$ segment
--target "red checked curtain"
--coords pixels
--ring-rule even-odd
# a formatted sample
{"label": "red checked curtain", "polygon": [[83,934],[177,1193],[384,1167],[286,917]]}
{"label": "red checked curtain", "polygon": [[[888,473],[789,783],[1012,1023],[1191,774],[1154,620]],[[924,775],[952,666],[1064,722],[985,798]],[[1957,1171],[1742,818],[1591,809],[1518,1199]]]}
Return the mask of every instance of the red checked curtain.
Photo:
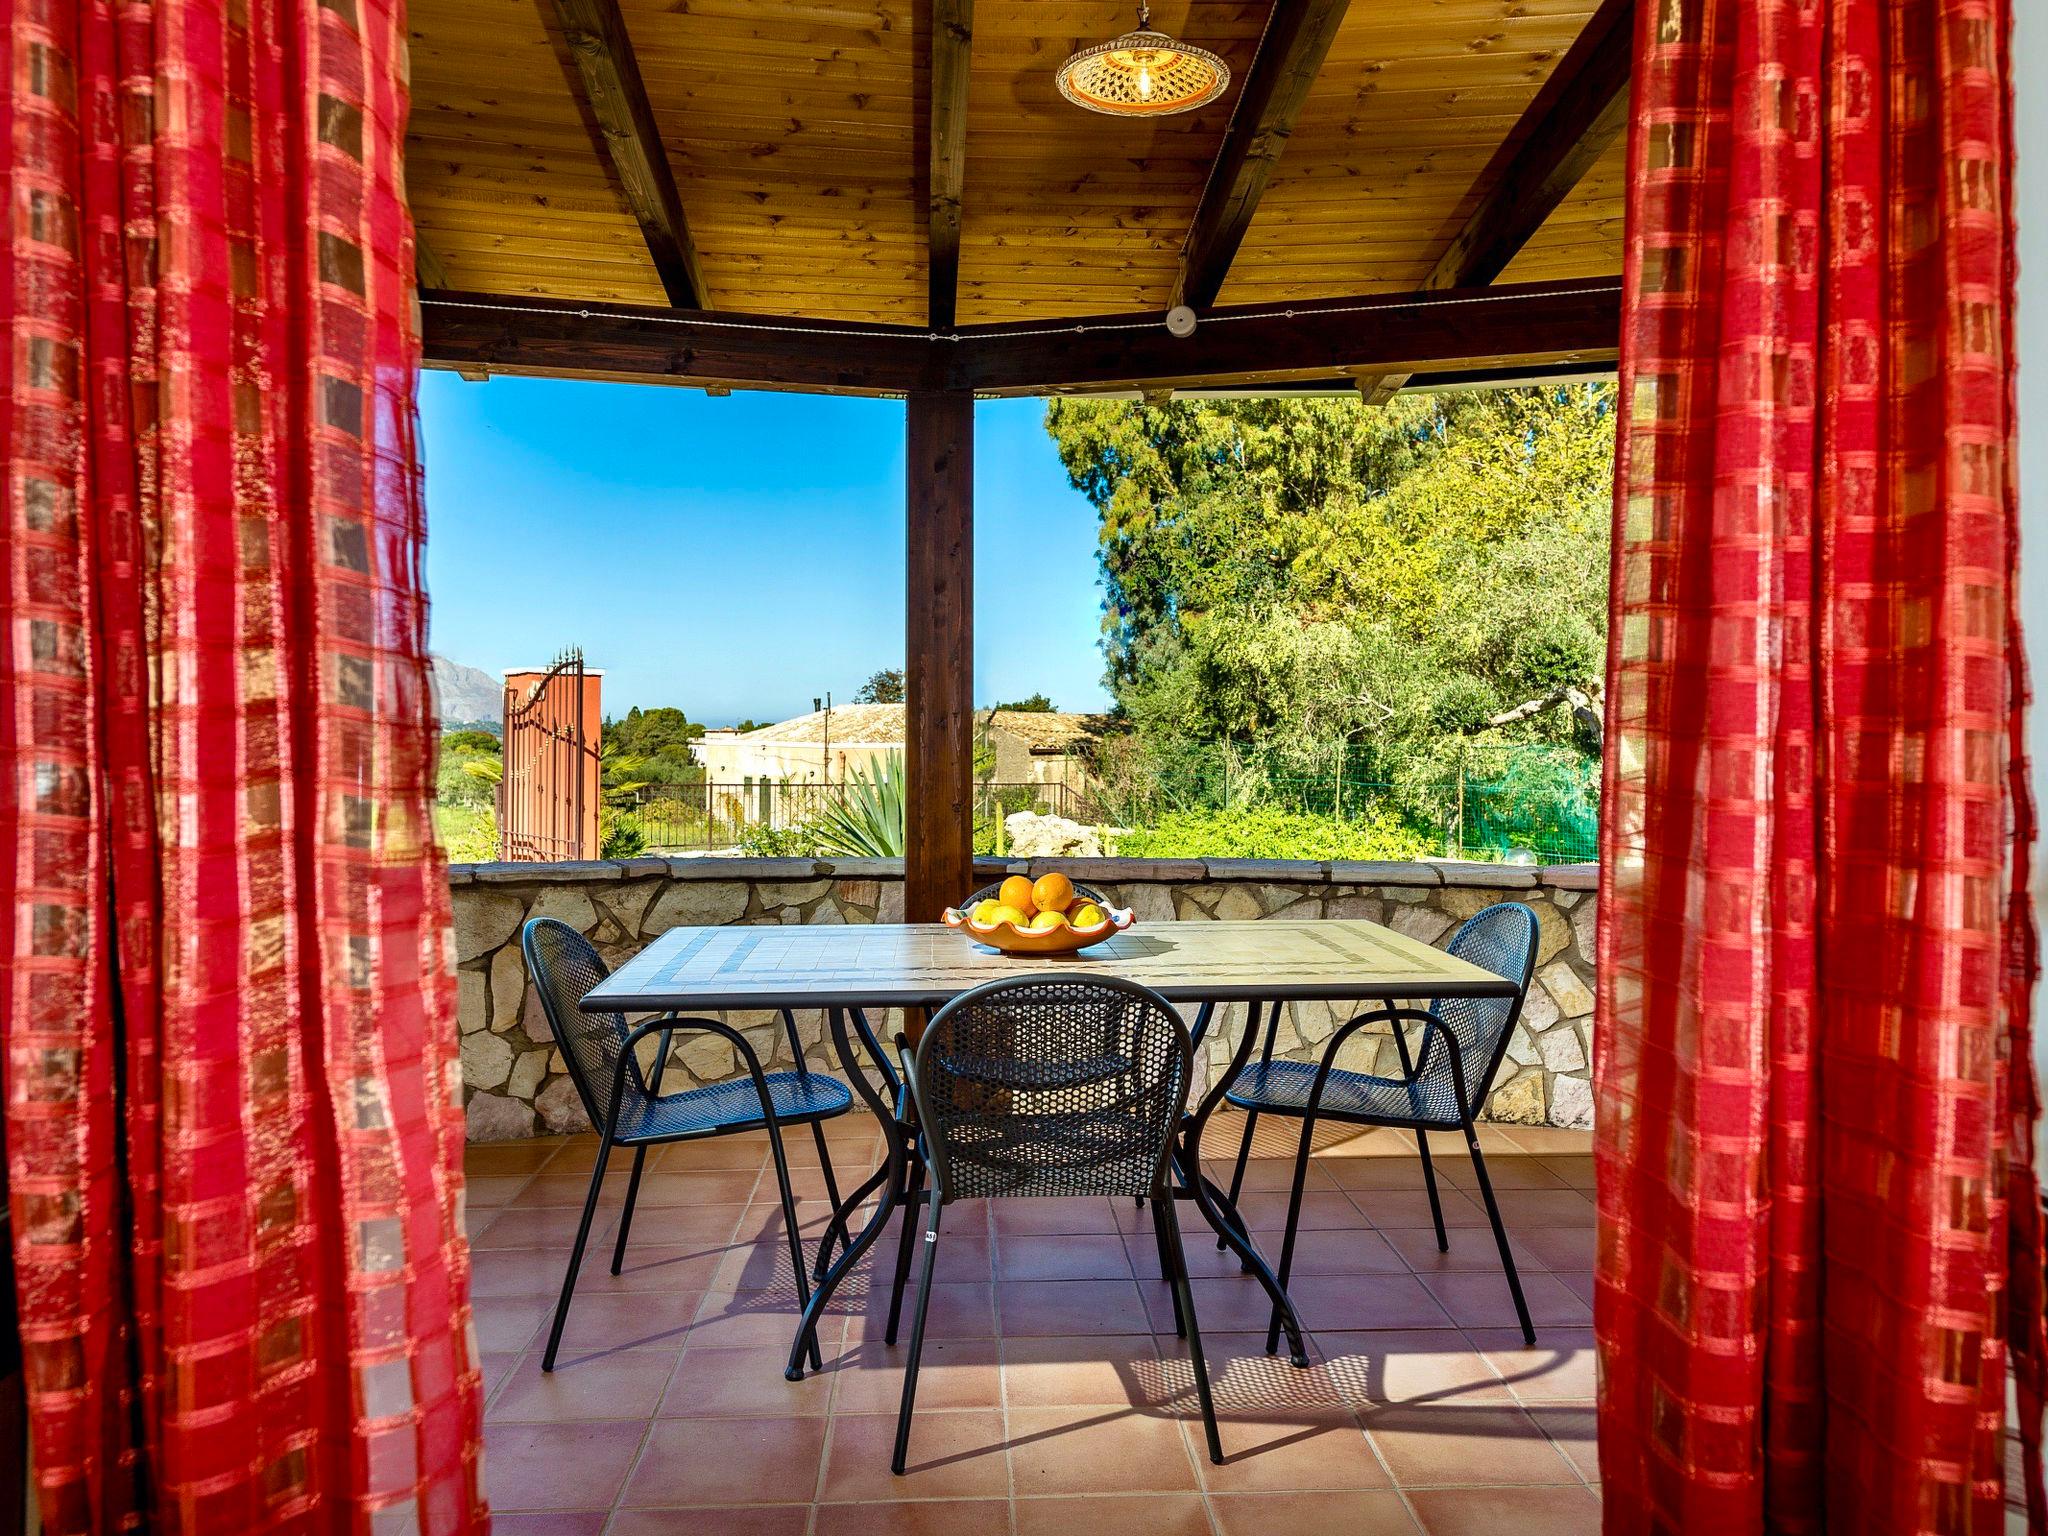
{"label": "red checked curtain", "polygon": [[13,906],[0,1010],[9,1208],[40,1510],[48,1531],[440,1533],[479,1530],[479,1370],[469,1329],[446,882],[428,823],[432,759],[412,384],[417,349],[400,160],[406,106],[402,0],[5,0],[9,79],[0,103],[8,225],[0,240],[0,299],[8,351],[0,382],[5,624],[0,634],[0,850]]}
{"label": "red checked curtain", "polygon": [[[2034,952],[2024,889],[2032,829],[2020,756],[2021,656],[2015,619],[2008,3],[2000,0],[1640,0],[1633,96],[1602,904],[1598,1157],[1602,1222],[1596,1314],[1604,1376],[1599,1431],[1608,1532],[1990,1532],[2004,1530],[2008,1467],[2041,1530],[2042,1255],[2027,998]],[[2026,1454],[2006,1443],[2008,1371],[2016,1375]]]}

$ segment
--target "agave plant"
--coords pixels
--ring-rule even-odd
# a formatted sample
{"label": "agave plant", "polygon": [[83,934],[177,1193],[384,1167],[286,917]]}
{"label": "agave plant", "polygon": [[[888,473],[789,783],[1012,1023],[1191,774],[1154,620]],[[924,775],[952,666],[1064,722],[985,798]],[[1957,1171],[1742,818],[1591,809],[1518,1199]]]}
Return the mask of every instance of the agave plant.
{"label": "agave plant", "polygon": [[828,802],[811,824],[820,854],[850,857],[892,858],[904,855],[906,773],[901,754],[891,753],[870,772],[856,767],[845,781],[842,795]]}

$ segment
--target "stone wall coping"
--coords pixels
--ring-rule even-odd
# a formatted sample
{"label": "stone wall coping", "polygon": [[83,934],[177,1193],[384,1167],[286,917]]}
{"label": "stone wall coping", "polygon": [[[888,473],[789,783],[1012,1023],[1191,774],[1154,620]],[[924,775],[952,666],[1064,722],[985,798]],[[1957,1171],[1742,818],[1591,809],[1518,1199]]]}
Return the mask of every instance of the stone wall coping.
{"label": "stone wall coping", "polygon": [[[1056,869],[1080,880],[1110,884],[1183,884],[1214,880],[1273,884],[1468,887],[1513,890],[1545,888],[1579,891],[1597,890],[1598,866],[1592,863],[1539,866],[1444,860],[1420,861],[1090,858],[1013,860],[979,857],[974,862],[974,877],[983,883],[1017,873],[1037,876]],[[568,884],[660,876],[673,880],[784,882],[824,879],[894,881],[902,879],[902,859],[826,859],[645,856],[631,859],[543,863],[454,864],[448,868],[451,885]]]}

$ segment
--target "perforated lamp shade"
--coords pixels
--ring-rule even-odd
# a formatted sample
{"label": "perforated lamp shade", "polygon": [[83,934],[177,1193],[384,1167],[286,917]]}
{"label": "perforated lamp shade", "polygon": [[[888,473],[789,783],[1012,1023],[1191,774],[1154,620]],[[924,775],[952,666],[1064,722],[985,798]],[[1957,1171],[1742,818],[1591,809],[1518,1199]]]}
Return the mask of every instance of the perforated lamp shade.
{"label": "perforated lamp shade", "polygon": [[1169,115],[1194,109],[1218,98],[1230,82],[1229,67],[1215,53],[1177,41],[1166,34],[1149,30],[1149,14],[1141,8],[1138,30],[1074,53],[1061,66],[1055,78],[1063,96],[1088,110],[1119,116]]}

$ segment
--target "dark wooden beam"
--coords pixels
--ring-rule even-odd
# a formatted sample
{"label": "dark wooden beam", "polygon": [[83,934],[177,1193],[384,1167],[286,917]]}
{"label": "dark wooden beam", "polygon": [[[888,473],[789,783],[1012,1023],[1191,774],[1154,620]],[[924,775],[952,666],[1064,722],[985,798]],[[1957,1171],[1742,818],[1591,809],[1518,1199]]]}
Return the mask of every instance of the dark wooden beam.
{"label": "dark wooden beam", "polygon": [[665,292],[675,308],[709,308],[708,297],[671,168],[616,0],[551,0],[572,56],[583,81],[586,98],[600,130],[601,143],[641,229]]}
{"label": "dark wooden beam", "polygon": [[1209,311],[1191,337],[1175,338],[1157,315],[1108,315],[1072,321],[969,328],[953,346],[950,377],[957,386],[988,394],[1024,394],[1094,388],[1273,382],[1366,370],[1405,373],[1517,363],[1588,361],[1612,356],[1620,338],[1620,279],[1603,279],[1224,308]]}
{"label": "dark wooden beam", "polygon": [[933,330],[951,330],[955,321],[965,164],[973,0],[930,0],[929,146],[928,271],[928,323]]}
{"label": "dark wooden beam", "polygon": [[[1480,200],[1421,283],[1422,290],[1476,287],[1493,282],[1625,130],[1633,54],[1634,0],[1604,0],[1479,177]],[[1404,375],[1361,376],[1359,386],[1370,403],[1383,402],[1406,384]]]}
{"label": "dark wooden beam", "polygon": [[787,388],[859,394],[900,394],[927,383],[934,345],[922,329],[617,305],[602,305],[463,292],[429,292],[421,294],[425,362],[432,366],[510,373],[665,379],[680,383]]}
{"label": "dark wooden beam", "polygon": [[1347,11],[1349,0],[1276,0],[1184,245],[1172,303],[1204,308],[1215,302],[1275,165],[1281,157],[1296,120]]}
{"label": "dark wooden beam", "polygon": [[964,899],[973,884],[972,754],[973,750],[973,397],[963,391],[916,391],[907,398],[906,746],[905,921],[934,922],[946,906]]}

